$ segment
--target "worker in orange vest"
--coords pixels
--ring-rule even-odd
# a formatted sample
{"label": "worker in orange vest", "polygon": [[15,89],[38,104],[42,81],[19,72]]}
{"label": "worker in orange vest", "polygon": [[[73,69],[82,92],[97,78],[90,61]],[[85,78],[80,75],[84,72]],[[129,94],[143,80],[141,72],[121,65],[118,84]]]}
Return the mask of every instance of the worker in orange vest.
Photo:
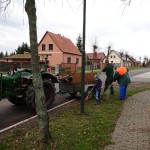
{"label": "worker in orange vest", "polygon": [[128,69],[125,67],[122,66],[117,68],[115,73],[114,76],[114,82],[117,81],[119,85],[119,98],[120,100],[124,100],[126,96],[127,87],[130,82],[131,84],[131,82],[130,78],[128,74]]}

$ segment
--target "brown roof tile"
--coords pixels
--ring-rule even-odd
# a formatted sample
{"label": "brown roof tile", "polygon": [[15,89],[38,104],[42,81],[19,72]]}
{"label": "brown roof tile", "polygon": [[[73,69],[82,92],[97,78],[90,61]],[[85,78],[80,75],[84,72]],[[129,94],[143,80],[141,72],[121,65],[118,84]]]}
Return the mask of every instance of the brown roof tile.
{"label": "brown roof tile", "polygon": [[60,35],[61,34],[55,34],[51,32],[47,32],[49,31],[45,32],[50,36],[62,52],[67,53],[78,55],[82,55],[78,49],[72,42],[71,40],[65,37]]}
{"label": "brown roof tile", "polygon": [[[95,55],[95,59],[100,59],[100,60],[104,58],[105,56],[104,52],[100,52]],[[93,59],[93,53],[86,53],[86,54],[88,57],[88,59]]]}
{"label": "brown roof tile", "polygon": [[3,58],[5,59],[31,59],[31,53],[26,53],[24,54],[16,54],[6,57]]}

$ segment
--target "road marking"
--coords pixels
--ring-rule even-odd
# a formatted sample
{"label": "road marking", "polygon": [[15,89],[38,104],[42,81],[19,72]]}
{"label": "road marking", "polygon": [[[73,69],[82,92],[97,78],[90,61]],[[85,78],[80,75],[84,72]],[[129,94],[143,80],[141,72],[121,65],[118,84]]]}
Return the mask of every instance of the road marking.
{"label": "road marking", "polygon": [[[19,122],[15,124],[5,128],[1,130],[0,129],[0,133],[4,132],[10,129],[15,128],[19,125],[20,125],[35,118],[38,116],[36,115],[34,116],[33,116],[29,118]],[[74,101],[76,99],[73,99],[69,101],[57,106],[53,108],[48,110],[48,112],[49,112],[58,108],[62,106],[70,103]]]}

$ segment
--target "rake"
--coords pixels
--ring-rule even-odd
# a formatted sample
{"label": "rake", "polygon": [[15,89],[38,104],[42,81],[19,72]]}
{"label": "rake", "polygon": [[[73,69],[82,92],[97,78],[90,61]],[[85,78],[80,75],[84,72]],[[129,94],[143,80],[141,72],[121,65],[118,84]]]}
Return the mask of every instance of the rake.
{"label": "rake", "polygon": [[94,89],[94,86],[87,94],[86,98],[84,99],[87,100],[88,100],[90,95]]}

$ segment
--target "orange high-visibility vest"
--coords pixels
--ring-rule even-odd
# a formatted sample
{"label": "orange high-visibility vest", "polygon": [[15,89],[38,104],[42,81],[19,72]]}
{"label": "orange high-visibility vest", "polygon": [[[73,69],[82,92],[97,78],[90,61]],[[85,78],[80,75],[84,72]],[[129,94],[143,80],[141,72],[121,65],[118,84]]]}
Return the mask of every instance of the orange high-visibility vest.
{"label": "orange high-visibility vest", "polygon": [[125,74],[127,72],[127,68],[122,66],[116,69],[116,72],[118,72],[120,76],[121,74],[121,76]]}

